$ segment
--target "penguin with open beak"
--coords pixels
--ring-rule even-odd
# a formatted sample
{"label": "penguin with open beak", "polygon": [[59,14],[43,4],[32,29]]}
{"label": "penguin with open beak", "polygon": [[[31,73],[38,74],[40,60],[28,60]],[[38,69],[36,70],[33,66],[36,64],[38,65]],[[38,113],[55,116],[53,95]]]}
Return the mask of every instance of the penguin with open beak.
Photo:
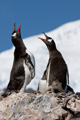
{"label": "penguin with open beak", "polygon": [[44,42],[47,47],[49,51],[49,58],[47,66],[45,71],[44,72],[43,76],[39,83],[38,87],[38,91],[42,93],[44,93],[48,91],[49,90],[50,90],[56,93],[59,92],[66,92],[67,84],[69,84],[69,77],[67,65],[61,53],[57,50],[56,45],[54,41],[51,37],[49,37],[44,33],[43,33],[45,37],[45,39],[43,38],[37,37]]}
{"label": "penguin with open beak", "polygon": [[26,87],[31,81],[34,77],[35,75],[35,59],[32,53],[27,50],[26,46],[25,46],[21,37],[21,34],[20,30],[21,26],[20,24],[18,30],[16,30],[16,26],[14,23],[14,30],[11,36],[12,42],[15,48],[14,53],[14,59],[12,69],[10,75],[10,79],[9,83],[7,87],[7,89],[5,93],[2,95],[5,97],[9,95],[13,92],[24,92],[26,88]]}

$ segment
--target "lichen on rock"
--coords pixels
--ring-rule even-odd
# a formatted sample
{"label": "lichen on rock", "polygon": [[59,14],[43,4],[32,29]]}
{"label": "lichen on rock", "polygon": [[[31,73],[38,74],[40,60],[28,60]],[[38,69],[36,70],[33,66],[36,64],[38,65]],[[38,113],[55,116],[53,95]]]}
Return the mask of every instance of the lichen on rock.
{"label": "lichen on rock", "polygon": [[9,96],[5,98],[0,97],[0,120],[80,120],[80,96],[72,93],[50,93],[48,92],[44,94],[36,93],[13,93]]}

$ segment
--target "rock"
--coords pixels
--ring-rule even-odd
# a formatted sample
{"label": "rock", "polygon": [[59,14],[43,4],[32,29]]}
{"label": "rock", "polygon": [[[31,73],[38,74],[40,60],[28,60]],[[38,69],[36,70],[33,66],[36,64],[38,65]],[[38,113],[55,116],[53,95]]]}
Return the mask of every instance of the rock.
{"label": "rock", "polygon": [[0,96],[1,97],[0,106],[0,120],[80,120],[80,97],[78,95],[68,92],[70,93],[60,93],[54,94],[56,93],[52,93],[46,92],[48,93],[41,95],[43,94],[37,93],[13,93],[9,96],[5,98],[3,98]]}

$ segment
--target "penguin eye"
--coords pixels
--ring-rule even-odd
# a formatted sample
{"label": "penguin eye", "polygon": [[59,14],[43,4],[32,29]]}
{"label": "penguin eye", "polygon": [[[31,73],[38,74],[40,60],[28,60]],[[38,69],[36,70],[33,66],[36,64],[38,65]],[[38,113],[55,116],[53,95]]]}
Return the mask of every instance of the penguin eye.
{"label": "penguin eye", "polygon": [[52,42],[52,39],[48,39],[48,42]]}

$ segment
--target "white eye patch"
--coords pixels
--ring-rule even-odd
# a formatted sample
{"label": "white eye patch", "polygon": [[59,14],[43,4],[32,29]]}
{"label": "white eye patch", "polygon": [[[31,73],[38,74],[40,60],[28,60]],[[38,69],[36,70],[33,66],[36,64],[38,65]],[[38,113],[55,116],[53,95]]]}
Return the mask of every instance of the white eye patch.
{"label": "white eye patch", "polygon": [[52,39],[48,39],[48,42],[52,42]]}
{"label": "white eye patch", "polygon": [[16,38],[16,34],[15,32],[12,36],[12,37]]}

